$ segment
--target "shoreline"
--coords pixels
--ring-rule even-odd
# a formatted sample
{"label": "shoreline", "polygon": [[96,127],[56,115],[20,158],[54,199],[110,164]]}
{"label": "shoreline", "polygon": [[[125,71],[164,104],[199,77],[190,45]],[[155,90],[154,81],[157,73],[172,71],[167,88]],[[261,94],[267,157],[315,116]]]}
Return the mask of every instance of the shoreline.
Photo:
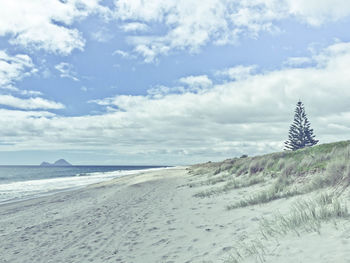
{"label": "shoreline", "polygon": [[[264,204],[228,209],[227,207],[255,193],[262,193],[276,180],[266,176],[262,182],[229,190],[222,187],[228,182],[226,172],[216,173],[217,168],[206,164],[199,166],[177,167],[121,177],[91,185],[80,189],[24,201],[0,205],[0,263],[74,263],[78,262],[109,263],[115,262],[130,263],[168,263],[261,262],[253,256],[236,261],[232,258],[240,249],[247,249],[249,253],[261,245],[264,250],[259,255],[268,259],[262,262],[303,262],[307,263],[320,262],[334,262],[345,263],[350,256],[348,245],[350,241],[349,229],[350,223],[345,217],[324,222],[318,226],[317,231],[292,230],[274,238],[261,239],[264,243],[258,243],[262,222],[272,222],[268,226],[276,230],[274,221],[277,216],[291,216],[290,212],[297,203],[315,200],[319,193],[309,193],[304,195],[278,199]],[[234,180],[249,180],[250,174],[234,177]],[[350,196],[348,192],[344,197]],[[226,189],[223,193],[220,189]]]}
{"label": "shoreline", "polygon": [[[179,173],[182,177],[186,172],[186,167],[174,167],[155,171],[146,171],[131,175],[117,178],[94,184],[75,190],[57,193],[52,195],[0,205],[0,252],[3,256],[0,262],[59,262],[84,262],[89,257],[91,262],[115,262],[103,256],[111,249],[115,252],[113,243],[118,242],[121,249],[126,238],[120,238],[120,234],[124,233],[126,223],[130,229],[138,228],[139,224],[129,224],[139,212],[146,213],[148,209],[143,206],[142,201],[146,201],[150,205],[149,201],[159,199],[157,192],[165,198],[169,193],[169,182],[178,180]],[[96,258],[96,251],[106,242],[111,244],[103,246],[106,253],[99,253],[100,259]],[[72,245],[81,242],[90,244],[73,247],[67,246],[67,242]],[[176,194],[176,189],[172,187],[172,194]],[[90,250],[88,246],[97,246]],[[131,210],[139,211],[134,214]],[[107,236],[98,238],[102,234]],[[119,262],[131,262],[123,260]],[[128,258],[127,252],[124,256]],[[151,196],[150,200],[146,196]]]}
{"label": "shoreline", "polygon": [[109,172],[95,172],[85,176],[72,176],[64,177],[48,178],[31,180],[11,182],[2,185],[8,185],[22,183],[29,183],[36,182],[34,183],[45,181],[49,181],[53,182],[57,180],[69,180],[81,178],[87,180],[94,177],[96,175],[102,175],[102,174],[119,172],[123,173],[121,175],[117,175],[114,177],[101,179],[101,181],[97,182],[93,182],[81,185],[72,186],[68,187],[53,189],[48,191],[42,190],[42,192],[33,193],[25,195],[22,197],[8,199],[4,200],[0,200],[0,206],[4,204],[24,201],[38,198],[43,197],[49,196],[63,192],[72,191],[78,190],[95,184],[99,184],[99,183],[116,179],[127,176],[137,175],[146,172],[158,171],[159,170],[175,168],[175,167],[156,167],[150,168],[138,170],[139,169],[131,170],[117,170]]}

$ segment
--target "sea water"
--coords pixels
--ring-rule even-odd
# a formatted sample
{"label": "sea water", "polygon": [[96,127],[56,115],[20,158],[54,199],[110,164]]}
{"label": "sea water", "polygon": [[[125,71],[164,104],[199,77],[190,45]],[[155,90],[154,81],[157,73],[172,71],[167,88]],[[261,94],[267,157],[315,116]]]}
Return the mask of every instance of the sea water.
{"label": "sea water", "polygon": [[138,173],[145,170],[161,169],[165,167],[155,166],[70,166],[58,167],[30,166],[0,166],[0,203],[10,202],[33,198],[66,190],[74,189],[95,183],[119,177]]}

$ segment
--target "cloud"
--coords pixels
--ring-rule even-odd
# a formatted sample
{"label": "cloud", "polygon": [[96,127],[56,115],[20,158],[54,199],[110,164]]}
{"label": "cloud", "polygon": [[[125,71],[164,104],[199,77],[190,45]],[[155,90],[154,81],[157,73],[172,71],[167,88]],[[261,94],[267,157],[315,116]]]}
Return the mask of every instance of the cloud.
{"label": "cloud", "polygon": [[[313,0],[308,1],[296,0],[252,0],[248,1],[234,0],[202,0],[200,6],[196,0],[179,1],[167,0],[150,0],[146,1],[138,0],[115,0],[109,8],[100,0],[69,0],[65,1],[51,0],[17,0],[4,2],[0,11],[0,36],[8,38],[10,44],[23,47],[32,50],[43,50],[47,52],[63,55],[69,55],[75,50],[83,50],[86,42],[81,32],[77,29],[76,23],[94,15],[98,15],[105,21],[115,20],[121,24],[120,28],[127,34],[126,40],[132,47],[134,53],[142,56],[147,63],[156,62],[159,56],[167,55],[171,52],[185,50],[191,53],[197,52],[204,46],[210,43],[216,45],[236,44],[241,38],[249,37],[257,38],[261,32],[279,32],[278,23],[283,20],[292,19],[314,26],[318,26],[328,22],[336,21],[350,16],[350,4],[344,0],[323,0],[319,1]],[[91,33],[92,38],[97,41],[104,42],[109,41],[113,36],[103,28],[99,31]]]}
{"label": "cloud", "polygon": [[51,0],[33,0],[29,1],[23,0],[18,0],[14,1],[4,1],[0,10],[0,36],[9,36],[9,43],[13,45],[19,45],[28,49],[43,50],[64,55],[70,54],[74,49],[83,50],[85,41],[81,34],[77,29],[72,27],[73,23],[77,21],[85,18],[91,14],[96,13],[106,15],[108,11],[106,8],[99,5],[100,0],[90,0],[86,1],[76,0],[61,1]]}
{"label": "cloud", "polygon": [[107,28],[102,28],[98,31],[94,32],[91,33],[92,40],[93,39],[98,42],[105,43],[113,39],[113,35],[109,32]]}
{"label": "cloud", "polygon": [[219,1],[202,1],[200,5],[193,1],[159,1],[153,0],[145,2],[137,1],[126,1],[122,0],[116,2],[117,9],[116,16],[122,20],[137,20],[146,23],[150,22],[162,24],[168,29],[167,33],[162,36],[145,36],[129,37],[129,42],[135,46],[135,52],[144,56],[146,62],[153,62],[156,56],[167,54],[170,49],[180,49],[187,48],[192,52],[196,51],[201,46],[208,42],[212,36],[217,39],[221,38],[221,31],[229,32],[225,18],[225,5]]}
{"label": "cloud", "polygon": [[299,0],[286,0],[286,5],[288,6],[288,10],[289,14],[294,15],[309,24],[314,26],[318,26],[327,22],[333,21],[337,21],[346,17],[350,15],[350,3],[345,0],[311,0],[307,1]]}
{"label": "cloud", "polygon": [[31,58],[27,55],[23,54],[19,54],[11,56],[6,52],[4,50],[0,50],[0,90],[7,92],[12,92],[17,93],[23,95],[41,95],[41,92],[37,91],[29,90],[22,90],[14,86],[17,82],[38,72],[38,70],[35,66]]}
{"label": "cloud", "polygon": [[284,63],[284,65],[294,67],[298,67],[308,65],[314,61],[311,58],[307,57],[289,57]]}
{"label": "cloud", "polygon": [[206,89],[211,87],[213,84],[212,80],[209,79],[207,75],[200,75],[196,76],[190,76],[184,77],[179,79],[179,82],[185,84],[190,87],[191,90],[194,91],[202,91]]}
{"label": "cloud", "polygon": [[120,50],[116,50],[111,54],[114,55],[118,55],[124,58],[130,59],[128,58],[133,58],[135,57],[127,52]]}
{"label": "cloud", "polygon": [[121,26],[120,28],[125,32],[142,31],[147,31],[149,28],[146,24],[142,23],[135,22],[131,23],[127,23]]}
{"label": "cloud", "polygon": [[42,92],[38,91],[28,90],[23,90],[17,89],[16,91],[20,94],[26,96],[39,96],[43,95]]}
{"label": "cloud", "polygon": [[258,66],[253,65],[249,66],[238,65],[238,66],[233,67],[218,71],[216,71],[215,75],[220,76],[227,77],[232,80],[241,80],[246,78],[252,74],[257,67]]}
{"label": "cloud", "polygon": [[31,59],[28,55],[22,54],[18,54],[14,56],[11,56],[4,51],[0,49],[0,87],[12,86],[15,82],[20,80],[24,77],[29,76],[37,71]]}
{"label": "cloud", "polygon": [[[163,85],[157,85],[147,90],[147,94],[154,99],[159,99],[171,94],[177,94],[205,92],[205,91],[213,86],[212,80],[206,75],[195,75],[197,76],[190,75],[192,76],[183,77],[178,80],[181,85],[172,87],[168,87]],[[110,97],[106,99],[108,100],[103,100],[91,101],[99,104],[100,105],[108,105]]]}
{"label": "cloud", "polygon": [[55,69],[59,71],[60,73],[60,77],[63,78],[69,78],[75,81],[79,81],[78,77],[77,79],[77,74],[74,70],[73,65],[70,64],[65,62],[61,62],[55,66]]}
{"label": "cloud", "polygon": [[82,86],[80,89],[81,91],[86,92],[88,91],[88,88],[86,86]]}
{"label": "cloud", "polygon": [[[344,0],[324,0],[320,1],[312,0],[308,1],[296,0],[253,0],[249,1],[233,0],[203,0],[200,5],[194,0],[183,1],[159,0],[140,1],[116,0],[115,18],[122,22],[128,22],[121,27],[127,32],[137,28],[144,24],[148,24],[148,35],[130,35],[127,39],[129,44],[133,46],[135,53],[142,56],[147,63],[156,62],[158,56],[167,55],[173,51],[186,50],[190,52],[198,52],[200,48],[210,43],[217,45],[236,44],[241,38],[248,37],[257,38],[261,32],[268,32],[272,33],[279,32],[278,22],[283,20],[292,19],[314,26],[318,26],[330,21],[337,21],[350,15],[350,4]],[[164,29],[159,32],[159,28]]]}
{"label": "cloud", "polygon": [[[216,160],[240,155],[246,153],[250,155],[281,150],[293,117],[295,105],[299,98],[304,102],[309,119],[318,139],[324,142],[347,139],[350,128],[350,110],[349,106],[350,92],[348,88],[350,63],[350,43],[337,43],[326,48],[311,58],[316,64],[303,67],[284,68],[266,72],[252,72],[244,77],[222,83],[221,79],[210,78],[206,75],[184,77],[180,82],[186,85],[184,92],[172,92],[172,87],[161,86],[146,95],[118,95],[91,101],[107,111],[103,114],[73,117],[55,116],[40,116],[20,115],[15,123],[9,116],[9,111],[0,110],[0,133],[5,143],[13,143],[11,149],[54,149],[107,150],[120,155],[145,158],[149,161],[161,159],[170,163],[174,160],[186,163],[209,160]],[[10,149],[4,144],[0,149]],[[13,102],[16,106],[22,102]]]}
{"label": "cloud", "polygon": [[64,105],[63,104],[48,100],[38,97],[32,97],[27,99],[23,99],[9,95],[0,95],[0,105],[3,105],[18,109],[24,109],[28,110],[39,109],[63,109]]}
{"label": "cloud", "polygon": [[[233,82],[227,82],[223,84],[214,84],[211,89],[204,88],[199,92],[171,93],[172,88],[163,87],[158,90],[162,96],[156,96],[156,88],[148,96],[128,96],[122,95],[97,101],[98,105],[118,107],[119,112],[115,114],[124,119],[124,123],[128,123],[138,131],[150,130],[144,136],[146,142],[151,145],[150,139],[154,144],[163,136],[165,148],[173,148],[168,143],[172,142],[180,145],[184,142],[188,143],[187,152],[193,153],[199,151],[199,145],[211,153],[224,149],[227,154],[234,145],[238,145],[241,152],[247,151],[256,152],[254,147],[258,147],[259,151],[276,150],[281,149],[291,122],[295,105],[299,98],[305,102],[307,112],[318,137],[327,141],[333,134],[339,134],[336,139],[347,138],[347,132],[337,126],[350,128],[350,121],[346,121],[339,116],[344,109],[349,109],[347,114],[350,114],[350,110],[347,106],[350,98],[350,93],[347,87],[350,79],[347,73],[350,67],[350,43],[339,43],[328,47],[311,59],[319,62],[316,66],[297,68],[289,68],[263,73],[251,73]],[[189,85],[198,86],[196,80],[200,79],[215,82],[206,76],[198,77],[191,76],[182,79]],[[130,128],[130,137],[136,136]],[[196,145],[197,139],[204,144]],[[151,133],[157,134],[157,140]]]}

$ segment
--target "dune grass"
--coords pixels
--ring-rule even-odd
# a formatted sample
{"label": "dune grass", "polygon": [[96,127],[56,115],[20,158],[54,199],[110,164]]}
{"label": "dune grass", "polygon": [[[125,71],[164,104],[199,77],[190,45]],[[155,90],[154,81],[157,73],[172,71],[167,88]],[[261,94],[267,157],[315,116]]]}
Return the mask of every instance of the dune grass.
{"label": "dune grass", "polygon": [[233,178],[232,174],[224,173],[223,174],[216,176],[215,177],[211,176],[207,179],[199,181],[196,181],[192,183],[189,183],[188,186],[193,187],[206,186],[206,185],[210,186],[215,185],[219,183],[226,182],[229,180]]}
{"label": "dune grass", "polygon": [[304,201],[306,200],[298,200],[292,207],[290,214],[286,215],[276,214],[274,220],[268,220],[264,218],[260,221],[260,230],[266,240],[268,236],[272,237],[281,236],[293,231],[299,236],[298,228],[308,232],[313,231],[320,232],[321,223],[336,218],[347,218],[349,215],[346,203],[341,203],[339,199],[332,194],[324,193],[314,200]]}
{"label": "dune grass", "polygon": [[[256,191],[238,201],[233,201],[226,209],[234,209],[261,204],[265,204],[278,199],[304,195],[315,196],[316,191],[323,193],[312,199],[301,197],[292,205],[289,211],[283,214],[277,211],[273,216],[266,218],[260,217],[257,234],[251,238],[244,237],[235,246],[235,251],[226,262],[241,262],[252,256],[258,262],[265,262],[265,258],[271,253],[266,247],[267,241],[275,241],[288,234],[300,235],[305,232],[320,232],[321,227],[324,222],[336,222],[336,220],[350,218],[346,203],[341,198],[342,194],[350,184],[350,140],[334,143],[324,144],[295,151],[286,151],[254,157],[236,158],[214,163],[207,163],[204,170],[206,174],[197,171],[204,168],[199,165],[193,168],[197,175],[196,180],[201,179],[203,185],[212,186],[209,189],[196,193],[195,197],[208,197],[240,188],[265,183],[259,187],[254,187]],[[214,186],[220,183],[219,187]]]}
{"label": "dune grass", "polygon": [[227,182],[224,186],[212,188],[207,190],[201,191],[195,194],[194,197],[201,197],[201,198],[210,196],[222,193],[226,193],[234,189],[237,189],[247,187],[264,182],[266,180],[262,177],[256,176],[252,177],[251,177],[243,179],[232,179]]}
{"label": "dune grass", "polygon": [[267,203],[274,200],[293,196],[300,194],[302,193],[295,188],[291,188],[287,189],[287,188],[292,182],[291,180],[285,177],[278,177],[278,179],[269,187],[265,190],[261,191],[258,193],[248,197],[233,204],[226,206],[228,210],[245,207],[252,205]]}
{"label": "dune grass", "polygon": [[350,183],[350,163],[348,163],[343,159],[335,159],[328,163],[324,172],[319,174],[314,175],[309,178],[305,178],[305,183],[297,185],[296,181],[296,177],[291,176],[290,169],[287,167],[288,171],[282,173],[270,187],[258,193],[248,197],[227,207],[228,210],[248,206],[266,203],[278,199],[285,198],[308,193],[326,187],[339,187],[339,189],[335,188],[334,190],[344,190]]}
{"label": "dune grass", "polygon": [[[333,148],[328,145],[322,145],[315,149],[311,148],[294,152],[285,153],[278,153],[270,156],[274,158],[281,155],[291,157],[286,159],[281,159],[275,160],[275,164],[269,161],[265,162],[270,164],[270,168],[265,168],[275,172],[274,176],[278,178],[267,188],[244,199],[227,206],[227,209],[232,209],[266,203],[274,200],[308,193],[326,187],[334,187],[336,191],[343,191],[350,183],[350,145],[343,143],[334,143]],[[302,153],[307,155],[301,160]],[[280,169],[279,171],[271,169],[273,167]],[[313,155],[308,155],[313,152]]]}
{"label": "dune grass", "polygon": [[[302,175],[306,173],[312,173],[316,171],[324,170],[330,160],[333,160],[340,156],[350,156],[350,141],[343,141],[341,142],[324,144],[306,148],[295,151],[286,151],[253,157],[229,159],[220,163],[210,163],[205,164],[207,168],[215,170],[212,173],[218,174],[226,171],[237,176],[244,174],[251,174],[251,175],[263,172],[270,174],[281,172],[284,168],[286,173],[292,173],[296,175]],[[199,165],[195,169],[204,168]]]}
{"label": "dune grass", "polygon": [[[190,184],[191,187],[204,185],[213,186],[220,183],[225,185],[214,187],[199,192],[194,195],[196,197],[208,197],[219,194],[226,193],[234,189],[247,187],[264,182],[271,184],[258,192],[246,197],[227,206],[227,209],[234,209],[242,207],[267,203],[277,199],[286,198],[311,192],[323,188],[332,186],[336,188],[340,191],[346,188],[350,183],[350,141],[341,142],[319,145],[294,151],[286,151],[254,157],[228,159],[223,162],[213,163],[207,163],[193,168],[193,174],[199,175],[205,171],[206,180],[196,181]],[[197,180],[204,177],[198,176]]]}
{"label": "dune grass", "polygon": [[266,241],[272,239],[277,240],[281,237],[294,232],[298,236],[300,236],[302,232],[316,232],[320,233],[322,223],[337,219],[344,219],[350,216],[348,211],[347,204],[341,201],[338,197],[331,193],[324,193],[312,200],[299,200],[293,204],[289,212],[283,215],[277,211],[272,219],[261,218],[259,225],[259,235],[253,239],[245,242],[240,242],[235,245],[235,252],[224,262],[233,263],[238,263],[248,258],[254,258],[258,262],[265,262],[265,258],[270,252],[265,246]]}
{"label": "dune grass", "polygon": [[[340,198],[345,190],[350,184],[350,140],[334,143],[324,144],[295,151],[286,151],[253,157],[228,159],[223,162],[209,163],[192,167],[196,185],[207,185],[209,189],[195,193],[196,197],[207,197],[228,192],[234,189],[262,184],[254,188],[256,191],[238,201],[234,201],[226,207],[230,210],[250,206],[268,203],[277,199],[301,196],[286,213],[275,212],[273,216],[266,218],[260,217],[257,234],[251,238],[243,237],[235,246],[235,251],[226,262],[241,262],[252,256],[258,262],[265,262],[265,258],[271,253],[266,247],[267,241],[275,241],[288,234],[300,235],[305,232],[320,232],[321,227],[324,222],[336,222],[336,220],[350,218],[346,203]],[[305,198],[305,194],[315,196],[316,191],[323,193],[312,199]]]}

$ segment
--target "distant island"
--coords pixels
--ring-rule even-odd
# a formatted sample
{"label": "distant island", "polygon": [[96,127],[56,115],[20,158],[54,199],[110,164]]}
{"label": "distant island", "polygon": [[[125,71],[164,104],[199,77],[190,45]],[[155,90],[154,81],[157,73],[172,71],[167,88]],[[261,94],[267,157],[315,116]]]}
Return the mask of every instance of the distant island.
{"label": "distant island", "polygon": [[64,159],[60,159],[58,160],[52,164],[53,163],[43,162],[39,165],[41,166],[72,166],[72,164],[71,164],[65,160]]}

